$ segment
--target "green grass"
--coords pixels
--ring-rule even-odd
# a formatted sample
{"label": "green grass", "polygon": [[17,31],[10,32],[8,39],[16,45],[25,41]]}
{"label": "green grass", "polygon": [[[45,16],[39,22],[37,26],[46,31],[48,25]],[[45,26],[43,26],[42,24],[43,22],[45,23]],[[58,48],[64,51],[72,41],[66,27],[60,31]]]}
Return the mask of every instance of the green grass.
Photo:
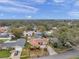
{"label": "green grass", "polygon": [[10,56],[10,51],[8,50],[0,50],[0,58],[5,58]]}
{"label": "green grass", "polygon": [[19,59],[28,59],[28,57],[22,57]]}
{"label": "green grass", "polygon": [[28,59],[30,57],[29,52],[29,47],[32,46],[28,43],[27,43],[22,51],[21,56],[21,58],[19,59]]}
{"label": "green grass", "polygon": [[6,41],[7,41],[7,39],[3,40],[4,39],[0,40],[1,43],[2,41],[2,43]]}
{"label": "green grass", "polygon": [[79,59],[79,57],[74,58],[77,59]]}

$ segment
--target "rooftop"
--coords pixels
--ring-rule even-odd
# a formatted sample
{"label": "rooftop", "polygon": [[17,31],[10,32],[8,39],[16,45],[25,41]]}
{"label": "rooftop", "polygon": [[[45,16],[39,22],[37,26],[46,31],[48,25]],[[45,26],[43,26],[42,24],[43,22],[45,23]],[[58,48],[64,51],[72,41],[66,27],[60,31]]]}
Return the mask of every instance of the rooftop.
{"label": "rooftop", "polygon": [[13,47],[17,46],[24,47],[25,43],[25,39],[19,39],[15,42],[13,42],[1,43],[2,48],[3,47]]}

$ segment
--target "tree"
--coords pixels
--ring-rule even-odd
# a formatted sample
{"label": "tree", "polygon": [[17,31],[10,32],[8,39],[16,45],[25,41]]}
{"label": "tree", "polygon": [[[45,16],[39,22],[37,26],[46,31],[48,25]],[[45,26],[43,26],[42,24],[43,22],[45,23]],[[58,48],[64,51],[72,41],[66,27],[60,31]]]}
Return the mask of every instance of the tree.
{"label": "tree", "polygon": [[12,28],[14,29],[11,29],[11,32],[16,36],[14,37],[18,38],[22,37],[23,29],[16,28]]}

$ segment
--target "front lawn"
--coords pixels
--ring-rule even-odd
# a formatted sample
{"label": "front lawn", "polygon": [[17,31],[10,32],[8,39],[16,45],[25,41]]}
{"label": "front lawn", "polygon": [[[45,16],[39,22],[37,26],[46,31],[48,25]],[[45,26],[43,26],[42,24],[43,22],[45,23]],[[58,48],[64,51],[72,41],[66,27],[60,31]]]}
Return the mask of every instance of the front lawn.
{"label": "front lawn", "polygon": [[28,43],[27,43],[22,51],[21,58],[19,59],[26,59],[30,58],[30,55],[29,50],[30,52],[29,47],[32,46]]}
{"label": "front lawn", "polygon": [[48,56],[48,53],[46,49],[41,50],[43,49],[35,49],[31,50],[28,48],[24,49],[23,49],[21,56],[21,59],[27,59],[31,58],[36,57]]}
{"label": "front lawn", "polygon": [[27,59],[35,57],[47,56],[48,54],[47,49],[44,49],[33,47],[29,44],[27,42],[27,44],[22,51],[21,58],[22,59]]}
{"label": "front lawn", "polygon": [[0,39],[0,43],[2,43],[8,40],[6,39]]}
{"label": "front lawn", "polygon": [[8,50],[0,50],[0,58],[5,58],[10,56],[10,51]]}
{"label": "front lawn", "polygon": [[26,59],[30,58],[29,49],[27,47],[25,50],[24,48],[21,55],[21,59]]}

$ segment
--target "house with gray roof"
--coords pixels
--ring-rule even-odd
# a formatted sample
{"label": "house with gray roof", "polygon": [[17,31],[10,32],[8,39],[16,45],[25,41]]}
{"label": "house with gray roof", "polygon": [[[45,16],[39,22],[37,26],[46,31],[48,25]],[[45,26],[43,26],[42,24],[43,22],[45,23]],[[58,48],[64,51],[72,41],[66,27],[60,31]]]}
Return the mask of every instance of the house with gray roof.
{"label": "house with gray roof", "polygon": [[0,47],[3,49],[6,48],[4,49],[9,48],[14,48],[19,47],[23,48],[26,42],[26,40],[22,38],[19,38],[21,39],[17,39],[16,41],[11,41],[3,43],[0,43]]}
{"label": "house with gray roof", "polygon": [[11,36],[9,36],[9,33],[0,33],[0,40],[6,40],[4,39],[8,40],[11,40]]}
{"label": "house with gray roof", "polygon": [[41,38],[42,36],[42,32],[35,32],[34,37],[37,38]]}

